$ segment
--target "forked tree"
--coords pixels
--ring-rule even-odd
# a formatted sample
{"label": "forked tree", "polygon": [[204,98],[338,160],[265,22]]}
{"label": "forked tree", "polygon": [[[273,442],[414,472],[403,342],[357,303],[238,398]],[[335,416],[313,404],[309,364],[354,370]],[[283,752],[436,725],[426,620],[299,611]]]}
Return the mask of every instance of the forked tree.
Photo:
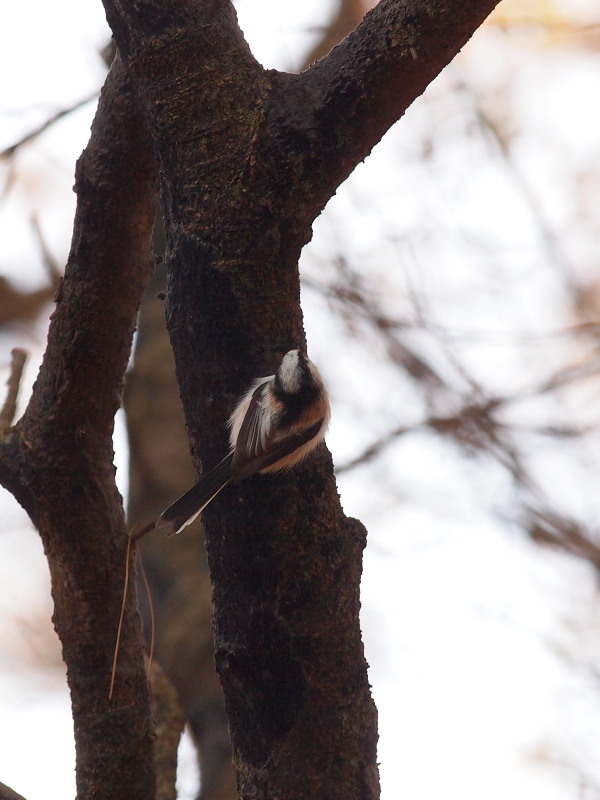
{"label": "forked tree", "polygon": [[[214,464],[227,449],[226,420],[239,393],[257,376],[269,374],[287,349],[305,345],[299,296],[298,260],[314,221],[336,189],[477,29],[499,0],[382,0],[342,43],[300,75],[266,70],[252,57],[228,0],[103,0],[118,51],[101,96],[89,144],[78,163],[76,175],[77,208],[71,252],[57,297],[44,361],[23,419],[3,432],[0,448],[0,480],[26,509],[40,533],[50,566],[55,622],[67,667],[75,727],[78,798],[147,800],[157,796],[153,724],[135,596],[129,594],[113,697],[108,693],[128,536],[121,500],[114,481],[112,438],[114,415],[119,406],[140,299],[153,269],[151,237],[158,196],[165,224],[168,279],[165,309],[195,469]],[[225,696],[240,797],[275,800],[376,798],[379,794],[376,755],[377,728],[359,627],[359,585],[366,530],[341,511],[330,457],[325,449],[291,473],[274,478],[255,477],[226,489],[205,512],[206,542],[213,585],[215,658]]]}

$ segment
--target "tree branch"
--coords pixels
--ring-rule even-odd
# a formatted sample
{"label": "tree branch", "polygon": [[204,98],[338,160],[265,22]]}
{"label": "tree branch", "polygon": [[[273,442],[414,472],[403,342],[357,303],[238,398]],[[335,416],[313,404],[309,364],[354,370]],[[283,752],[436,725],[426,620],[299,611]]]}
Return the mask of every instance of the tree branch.
{"label": "tree branch", "polygon": [[[306,166],[319,202],[325,203],[337,187],[370,152],[372,148],[467,42],[500,0],[381,0],[365,17],[362,23],[326,56],[292,80],[297,83],[304,114],[303,125],[314,127],[316,159]],[[328,180],[325,186],[321,178],[325,164]]]}
{"label": "tree branch", "polygon": [[[297,263],[315,217],[334,190],[408,104],[461,46],[483,17],[471,12],[492,7],[491,0],[447,3],[426,3],[431,16],[437,8],[436,39],[417,27],[432,22],[411,3],[384,0],[383,33],[378,39],[373,21],[358,38],[299,77],[263,70],[249,53],[229,2],[105,0],[109,21],[139,91],[160,160],[169,273],[167,317],[195,465],[215,463],[228,446],[225,422],[234,399],[254,377],[270,373],[287,348],[304,344]],[[204,520],[214,593],[216,658],[228,710],[240,795],[249,800],[270,797],[326,797],[330,800],[378,798],[376,712],[370,695],[359,621],[359,587],[366,534],[361,524],[342,515],[330,459],[324,451],[301,467],[276,478],[257,476],[227,489],[208,507]],[[421,82],[419,91],[400,81],[401,65],[414,60],[410,47],[433,63],[405,69]],[[450,17],[447,6],[464,22],[439,38]],[[394,103],[386,99],[383,85],[390,73]],[[370,68],[366,44],[374,47],[374,64]],[[443,58],[434,53],[436,41],[443,49]],[[354,87],[350,73],[355,68],[359,76]],[[354,143],[350,127],[357,122]]]}
{"label": "tree branch", "polygon": [[0,800],[26,800],[22,796],[4,784],[0,782]]}
{"label": "tree branch", "polygon": [[72,701],[77,755],[76,770],[78,797],[105,800],[119,796],[147,800],[155,794],[151,720],[141,632],[133,591],[128,598],[114,698],[109,705],[108,696],[112,658],[120,607],[127,538],[122,501],[115,484],[112,446],[113,418],[119,404],[140,299],[151,272],[150,245],[156,197],[154,156],[123,65],[117,58],[106,81],[92,128],[90,143],[78,162],[76,174],[77,209],[71,251],[58,293],[43,363],[25,414],[2,444],[0,479],[26,509],[39,530],[50,567],[56,631],[61,640]]}
{"label": "tree branch", "polygon": [[27,357],[27,352],[20,348],[14,348],[11,352],[11,367],[9,377],[7,383],[8,390],[5,402],[0,413],[0,429],[6,428],[12,424],[16,413],[17,401],[20,384]]}
{"label": "tree branch", "polygon": [[48,118],[36,128],[23,136],[17,141],[0,152],[0,160],[11,158],[19,148],[28,143],[43,133],[54,124],[61,119],[82,107],[93,100],[97,97],[97,92],[94,93],[78,101],[69,107],[58,111]]}

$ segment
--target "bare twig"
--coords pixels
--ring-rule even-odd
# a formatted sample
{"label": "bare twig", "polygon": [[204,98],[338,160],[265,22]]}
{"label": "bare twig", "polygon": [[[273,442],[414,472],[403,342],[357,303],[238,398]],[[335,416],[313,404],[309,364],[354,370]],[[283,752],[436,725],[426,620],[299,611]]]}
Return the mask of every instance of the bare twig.
{"label": "bare twig", "polygon": [[96,91],[67,108],[57,111],[34,130],[25,135],[19,140],[0,152],[0,159],[10,159],[18,149],[43,133],[55,123],[64,117],[77,110],[93,100],[98,96],[98,92]]}
{"label": "bare twig", "polygon": [[[121,608],[117,632],[111,675],[111,680],[109,690],[109,700],[113,699],[112,698],[116,676],[117,664],[122,630],[126,607],[128,590],[129,588],[132,557],[132,553],[134,560],[137,553],[136,546],[137,540],[146,533],[152,530],[155,526],[154,521],[141,528],[139,524],[133,527],[128,538],[126,555],[124,585],[123,590]],[[153,656],[154,646],[154,616],[151,592],[143,565],[143,563],[140,558],[140,562],[141,571],[148,595],[148,599],[152,623],[152,633],[149,660],[149,665],[151,665]]]}
{"label": "bare twig", "polygon": [[[132,538],[129,536],[127,544],[125,567],[124,585],[123,589],[120,615],[118,625],[116,638],[108,697],[109,701],[112,699],[116,676],[117,665],[122,631],[126,608],[130,574],[130,568],[132,552]],[[135,558],[135,548],[133,552]]]}
{"label": "bare twig", "polygon": [[18,393],[23,372],[27,357],[27,351],[21,348],[14,348],[11,352],[12,357],[9,377],[7,381],[8,392],[4,405],[0,413],[0,429],[4,429],[12,424],[16,413]]}
{"label": "bare twig", "polygon": [[[308,277],[303,277],[304,283],[330,298],[351,309],[372,326],[382,337],[391,360],[406,371],[418,385],[439,390],[446,388],[444,379],[411,347],[401,339],[403,331],[421,327],[414,323],[390,317],[380,309],[359,275],[354,271],[343,257],[339,256],[337,260],[338,271],[345,280],[328,285]],[[342,314],[343,318],[351,330],[353,323],[352,318]]]}
{"label": "bare twig", "polygon": [[549,262],[558,268],[565,287],[572,292],[578,293],[577,282],[573,279],[574,271],[564,247],[548,219],[539,198],[518,166],[512,155],[509,143],[491,116],[486,112],[474,86],[459,75],[457,79],[457,88],[471,101],[473,112],[479,124],[483,136],[488,135],[523,201],[528,205],[533,223],[537,228],[539,236]]}
{"label": "bare twig", "polygon": [[382,451],[403,435],[414,432],[423,427],[423,423],[417,423],[412,426],[402,426],[387,433],[383,436],[375,440],[356,456],[342,465],[336,465],[336,474],[340,474],[351,470],[359,466],[372,461],[379,456]]}
{"label": "bare twig", "polygon": [[145,535],[151,531],[156,527],[156,520],[154,520],[142,527],[139,523],[133,526],[129,534],[129,538],[132,544],[136,542]]}

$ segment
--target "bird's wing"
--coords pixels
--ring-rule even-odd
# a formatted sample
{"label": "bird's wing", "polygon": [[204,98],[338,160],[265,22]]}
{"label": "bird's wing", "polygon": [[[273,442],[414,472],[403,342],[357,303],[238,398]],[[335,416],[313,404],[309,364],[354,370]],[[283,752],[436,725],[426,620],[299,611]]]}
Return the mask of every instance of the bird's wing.
{"label": "bird's wing", "polygon": [[241,450],[236,446],[231,467],[231,480],[239,481],[273,465],[307,443],[319,433],[323,422],[323,417],[308,429],[302,432],[288,436],[275,442],[271,435],[268,439],[265,449],[256,450],[252,453]]}
{"label": "bird's wing", "polygon": [[156,527],[168,529],[166,534],[171,535],[178,533],[189,524],[194,521],[206,506],[224,487],[230,480],[232,454],[230,453],[210,471],[201,477],[197,483],[163,512],[156,522]]}
{"label": "bird's wing", "polygon": [[262,456],[271,449],[275,431],[270,423],[273,418],[272,412],[267,406],[265,397],[266,383],[262,383],[257,386],[252,395],[235,443],[233,462],[234,472],[236,463],[240,460],[250,460]]}

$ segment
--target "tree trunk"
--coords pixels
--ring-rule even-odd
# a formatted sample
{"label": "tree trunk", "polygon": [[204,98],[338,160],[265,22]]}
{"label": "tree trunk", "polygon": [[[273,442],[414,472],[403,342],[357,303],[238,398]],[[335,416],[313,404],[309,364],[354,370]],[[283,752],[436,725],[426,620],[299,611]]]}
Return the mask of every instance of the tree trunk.
{"label": "tree trunk", "polygon": [[[111,435],[139,301],[149,274],[149,241],[154,209],[154,151],[158,158],[167,241],[168,290],[167,317],[195,468],[213,465],[227,448],[225,422],[237,396],[255,376],[269,374],[289,347],[304,346],[297,262],[313,221],[337,187],[472,34],[497,0],[383,0],[340,46],[299,76],[263,70],[249,52],[228,0],[121,0],[104,3],[135,98],[117,60],[104,90],[90,144],[77,172],[78,209],[71,253],[50,331],[47,351],[26,415],[0,438],[0,479],[25,507],[42,535],[51,570],[56,626],[63,645],[75,720],[78,798],[155,797],[150,716],[139,624],[131,598],[127,605],[115,694],[109,704],[108,689],[123,578],[126,531],[113,473]],[[217,664],[223,685],[241,797],[269,800],[377,798],[376,713],[370,694],[358,620],[363,527],[342,514],[329,455],[322,447],[318,455],[286,476],[256,477],[226,489],[206,512],[206,536],[214,593],[214,621]],[[136,97],[142,106],[153,149],[137,112]]]}
{"label": "tree trunk", "polygon": [[[298,258],[311,233],[311,223],[340,182],[462,44],[495,3],[416,4],[384,1],[345,43],[299,77],[263,70],[248,51],[229,3],[122,3],[117,7],[107,0],[106,6],[117,44],[135,78],[159,156],[170,275],[167,312],[182,399],[196,467],[213,465],[226,451],[226,420],[235,398],[257,376],[270,373],[287,348],[304,345],[299,299]],[[342,516],[329,457],[324,453],[292,473],[274,478],[258,476],[224,491],[205,514],[208,553],[214,588],[216,653],[228,712],[241,798],[377,797],[376,716],[369,690],[358,619],[363,528]]]}
{"label": "tree trunk", "polygon": [[137,309],[151,270],[150,245],[156,194],[156,172],[152,150],[121,62],[117,59],[104,87],[88,147],[78,162],[75,187],[78,203],[72,246],[64,278],[59,287],[44,360],[27,409],[19,424],[3,433],[0,452],[0,477],[30,515],[41,536],[50,567],[55,627],[61,641],[72,701],[77,757],[76,771],[78,798],[101,800],[123,796],[148,800],[155,792],[152,746],[153,734],[135,593],[130,593],[122,632],[119,671],[113,699],[109,702],[112,662],[120,611],[127,541],[122,502],[114,481],[112,437],[114,414],[119,406],[124,374],[129,357]]}

